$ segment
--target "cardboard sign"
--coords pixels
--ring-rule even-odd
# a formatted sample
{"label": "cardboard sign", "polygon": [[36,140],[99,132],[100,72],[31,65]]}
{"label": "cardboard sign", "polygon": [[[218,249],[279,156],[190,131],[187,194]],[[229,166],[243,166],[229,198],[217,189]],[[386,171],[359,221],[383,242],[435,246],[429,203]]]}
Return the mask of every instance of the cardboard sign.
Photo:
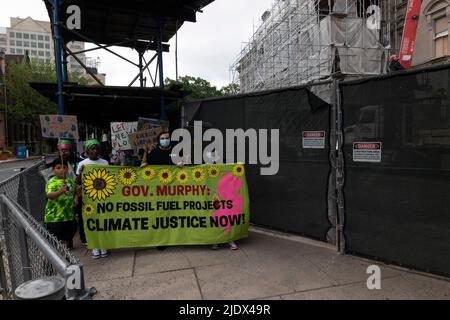
{"label": "cardboard sign", "polygon": [[111,125],[111,137],[112,145],[113,149],[118,150],[132,150],[132,147],[129,145],[128,136],[130,133],[134,133],[137,131],[137,127],[138,123],[136,122],[112,122]]}
{"label": "cardboard sign", "polygon": [[60,138],[67,139],[79,139],[78,125],[76,116],[60,115],[40,115],[40,121],[41,127],[42,137],[47,138],[52,138],[56,139]]}
{"label": "cardboard sign", "polygon": [[155,127],[157,128],[150,129],[129,134],[128,136],[129,142],[129,144],[133,149],[138,148],[147,144],[154,145],[155,145],[159,142],[157,141],[158,135],[164,130],[160,127]]}
{"label": "cardboard sign", "polygon": [[353,144],[353,162],[357,162],[381,163],[382,147],[381,142],[361,142]]}
{"label": "cardboard sign", "polygon": [[139,117],[138,120],[138,124],[137,131],[143,131],[159,127],[161,127],[164,131],[168,131],[169,127],[169,122],[167,121],[157,119],[145,118]]}
{"label": "cardboard sign", "polygon": [[325,149],[325,139],[326,135],[325,131],[304,131],[302,134],[303,148],[306,149]]}

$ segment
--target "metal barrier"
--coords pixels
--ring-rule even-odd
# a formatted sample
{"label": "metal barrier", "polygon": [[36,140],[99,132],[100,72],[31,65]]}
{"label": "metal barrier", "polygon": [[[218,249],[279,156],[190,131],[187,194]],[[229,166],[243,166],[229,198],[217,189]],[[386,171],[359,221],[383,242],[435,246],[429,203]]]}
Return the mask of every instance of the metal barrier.
{"label": "metal barrier", "polygon": [[[36,195],[37,189],[29,189],[29,184],[41,181],[39,172],[45,165],[44,160],[7,180],[0,184],[0,293],[4,299],[14,299],[14,290],[24,282],[49,276],[60,275],[66,280],[65,297],[69,300],[77,300],[90,299],[91,291],[85,288],[84,281],[83,267],[78,258],[71,254],[54,236],[49,233],[36,217],[42,217],[43,211],[38,213],[38,208],[32,207],[32,202],[40,199],[45,205],[45,199]],[[34,211],[34,217],[30,213]]]}

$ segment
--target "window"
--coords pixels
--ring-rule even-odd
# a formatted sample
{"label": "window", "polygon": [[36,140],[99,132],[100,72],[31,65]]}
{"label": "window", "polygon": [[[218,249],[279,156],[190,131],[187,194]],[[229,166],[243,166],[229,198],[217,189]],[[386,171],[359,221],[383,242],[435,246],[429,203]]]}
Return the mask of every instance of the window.
{"label": "window", "polygon": [[13,46],[15,45],[15,41],[14,40],[10,40],[10,45]]}
{"label": "window", "polygon": [[36,35],[35,34],[31,34],[30,37],[31,40],[36,40]]}
{"label": "window", "polygon": [[45,51],[45,55],[46,57],[50,57],[50,52],[49,51]]}
{"label": "window", "polygon": [[6,39],[0,39],[0,45],[6,45],[7,43]]}
{"label": "window", "polygon": [[50,40],[49,36],[45,36],[45,41],[49,41]]}
{"label": "window", "polygon": [[20,38],[21,40],[22,36],[22,33],[16,33],[16,38]]}
{"label": "window", "polygon": [[43,41],[44,39],[45,38],[41,35],[38,35],[37,37],[39,41]]}
{"label": "window", "polygon": [[44,44],[42,43],[38,43],[38,48],[44,48]]}
{"label": "window", "polygon": [[13,38],[15,37],[15,33],[14,32],[10,32],[10,37]]}
{"label": "window", "polygon": [[25,33],[23,35],[23,39],[29,39],[29,34]]}
{"label": "window", "polygon": [[0,47],[0,52],[6,52],[6,48]]}
{"label": "window", "polygon": [[43,57],[44,55],[44,51],[38,51],[38,55]]}
{"label": "window", "polygon": [[23,44],[24,47],[29,47],[30,46],[30,42],[28,41],[24,41]]}
{"label": "window", "polygon": [[50,49],[50,45],[49,44],[45,44],[45,48],[48,49]]}
{"label": "window", "polygon": [[22,41],[17,40],[16,42],[16,46],[22,46]]}
{"label": "window", "polygon": [[10,53],[14,53],[13,54],[15,53],[15,49],[14,48],[10,48]]}
{"label": "window", "polygon": [[448,17],[444,16],[435,20],[435,35],[434,39],[435,43],[435,57],[440,57],[445,56],[449,54],[448,49],[448,23],[447,18]]}
{"label": "window", "polygon": [[16,52],[18,54],[23,54],[23,50],[21,49],[17,49]]}
{"label": "window", "polygon": [[35,50],[31,50],[31,56],[37,56],[37,51]]}
{"label": "window", "polygon": [[433,53],[432,57],[438,58],[449,54],[448,45],[448,26],[449,24],[447,14],[447,8],[448,4],[447,1],[438,0],[436,1],[432,1],[427,5],[425,6],[424,11],[426,17],[426,21],[428,25],[429,36],[434,42],[432,45]]}
{"label": "window", "polygon": [[37,48],[37,43],[35,42],[31,42],[31,47],[33,48]]}

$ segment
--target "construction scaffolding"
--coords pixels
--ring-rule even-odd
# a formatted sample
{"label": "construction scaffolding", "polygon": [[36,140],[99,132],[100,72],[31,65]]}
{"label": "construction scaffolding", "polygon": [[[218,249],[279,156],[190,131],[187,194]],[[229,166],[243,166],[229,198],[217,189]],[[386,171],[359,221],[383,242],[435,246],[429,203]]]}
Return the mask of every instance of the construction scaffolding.
{"label": "construction scaffolding", "polygon": [[231,79],[233,83],[238,83],[242,93],[281,88],[312,83],[329,79],[334,75],[353,76],[382,74],[386,72],[388,56],[391,48],[391,23],[394,17],[392,2],[400,0],[275,0],[272,9],[263,13],[261,24],[231,67]]}

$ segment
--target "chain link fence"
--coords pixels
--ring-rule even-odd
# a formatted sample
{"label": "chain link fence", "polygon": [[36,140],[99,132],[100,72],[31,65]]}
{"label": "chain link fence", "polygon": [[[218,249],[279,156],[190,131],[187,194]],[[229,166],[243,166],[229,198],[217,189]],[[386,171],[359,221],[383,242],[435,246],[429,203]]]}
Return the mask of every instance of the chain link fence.
{"label": "chain link fence", "polygon": [[47,167],[44,159],[31,167],[0,183],[0,291],[3,299],[14,299],[14,290],[24,282],[49,276],[59,275],[66,279],[66,299],[90,299],[90,291],[85,289],[82,265],[77,257],[73,255],[52,235],[46,230],[42,222],[45,204],[45,179],[41,173]]}

